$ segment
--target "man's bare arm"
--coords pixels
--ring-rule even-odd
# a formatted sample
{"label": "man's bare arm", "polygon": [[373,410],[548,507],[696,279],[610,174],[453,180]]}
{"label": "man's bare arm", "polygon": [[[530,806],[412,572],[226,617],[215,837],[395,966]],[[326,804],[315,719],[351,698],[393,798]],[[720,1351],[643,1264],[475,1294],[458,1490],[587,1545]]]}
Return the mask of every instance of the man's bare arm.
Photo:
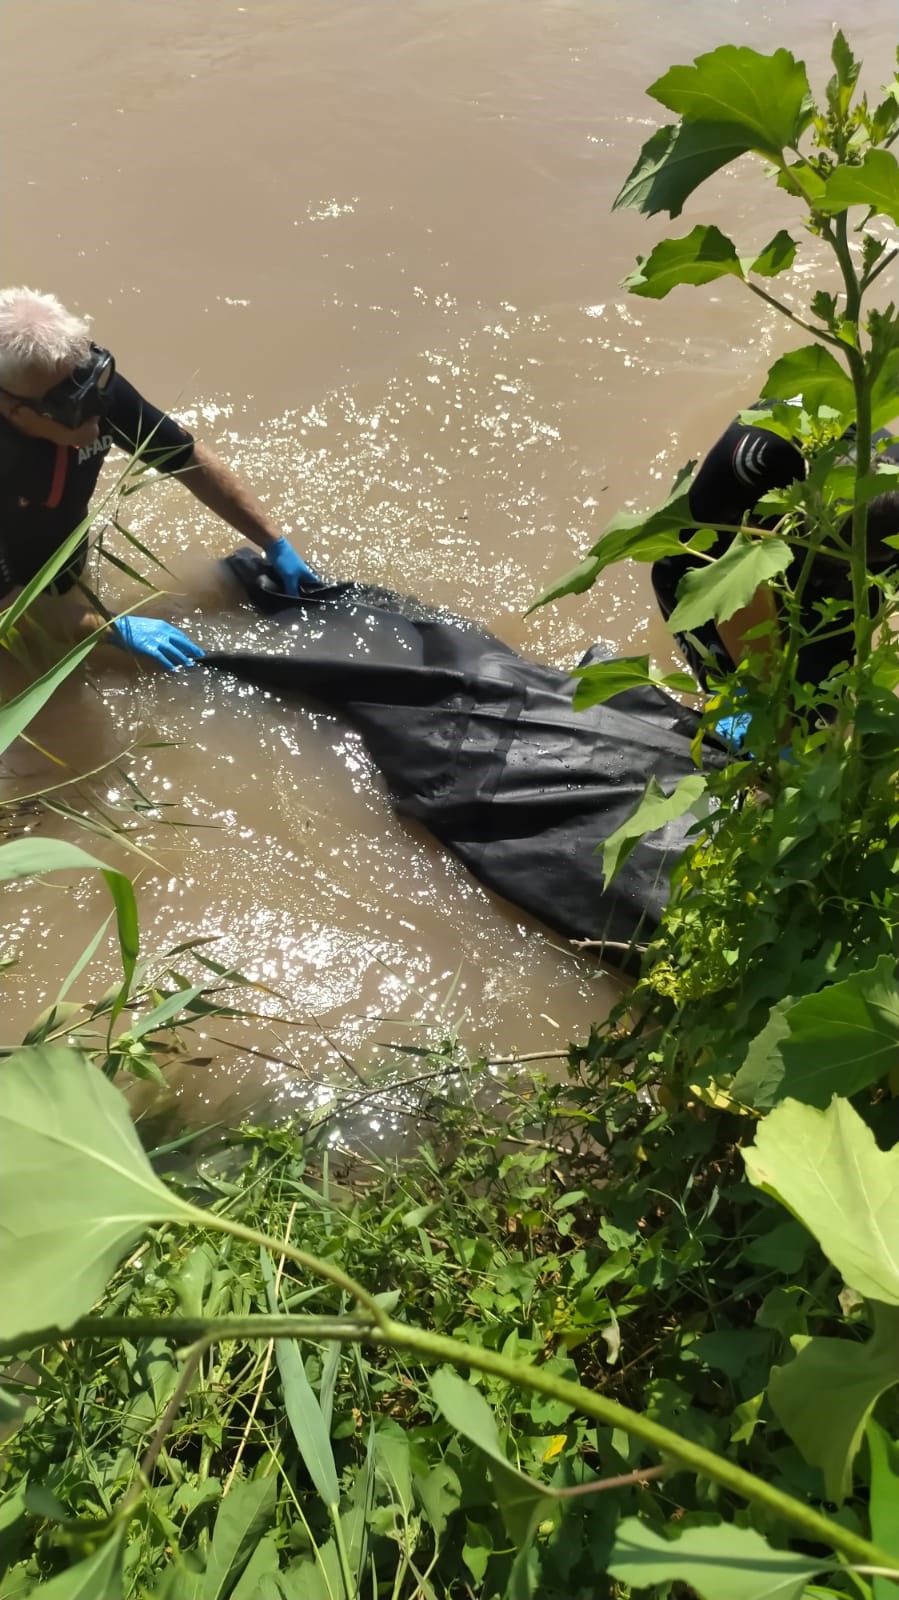
{"label": "man's bare arm", "polygon": [[282,531],[272,521],[261,504],[230,468],[205,444],[195,443],[191,457],[179,476],[184,484],[198,500],[242,536],[249,539],[264,551],[282,537]]}
{"label": "man's bare arm", "polygon": [[[736,612],[726,622],[721,621],[716,624],[718,633],[733,662],[736,667],[748,652],[760,657],[767,663],[773,654],[777,633],[777,614],[773,595],[767,584],[761,584],[747,605]],[[747,642],[744,637],[748,631],[768,621],[773,625],[768,632]]]}

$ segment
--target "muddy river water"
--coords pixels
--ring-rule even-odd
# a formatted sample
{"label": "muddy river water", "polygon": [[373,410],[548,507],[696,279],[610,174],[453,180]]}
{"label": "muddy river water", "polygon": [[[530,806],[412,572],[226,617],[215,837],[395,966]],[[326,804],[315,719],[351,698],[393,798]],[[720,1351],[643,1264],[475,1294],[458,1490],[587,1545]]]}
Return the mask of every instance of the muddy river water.
{"label": "muddy river water", "polygon": [[[522,619],[530,599],[589,546],[622,503],[647,504],[749,399],[790,330],[735,283],[646,303],[626,296],[620,279],[666,229],[609,206],[657,117],[643,90],[668,66],[724,41],[802,53],[820,86],[835,23],[843,22],[874,86],[891,73],[899,21],[895,0],[868,0],[850,14],[823,0],[152,0],[4,0],[0,8],[3,279],[52,290],[94,320],[95,334],[148,397],[176,412],[248,479],[316,569],[384,584],[468,614],[525,653],[565,666],[593,643],[670,658],[643,568],[617,569],[587,597]],[[288,1105],[390,1058],[383,1041],[417,1043],[455,1028],[471,1052],[559,1051],[609,1005],[613,981],[484,890],[425,836],[396,821],[358,738],[337,719],[202,672],[160,676],[100,658],[62,689],[6,765],[2,798],[94,769],[134,746],[129,772],[162,810],[146,814],[139,888],[144,950],[161,951],[198,933],[220,935],[217,953],[279,994],[258,1004],[287,1019],[193,1041],[211,1064],[179,1067],[172,1081],[192,1119]],[[264,646],[267,624],[250,613],[215,565],[236,541],[177,484],[160,483],[129,501],[122,515],[172,572],[157,608],[208,647]],[[109,909],[100,882],[4,887],[3,953],[18,961],[2,973],[0,1043],[13,1043],[53,995]],[[784,197],[740,165],[690,204],[682,221],[716,220],[748,250],[760,248],[789,215]],[[76,991],[96,994],[115,972],[112,946],[102,946]],[[109,604],[137,599],[135,583],[107,563],[97,575]],[[134,798],[113,770],[94,786],[114,816]],[[48,817],[41,830],[84,839],[64,818]],[[93,841],[105,859],[128,860],[113,844]],[[133,561],[120,535],[108,548]]]}

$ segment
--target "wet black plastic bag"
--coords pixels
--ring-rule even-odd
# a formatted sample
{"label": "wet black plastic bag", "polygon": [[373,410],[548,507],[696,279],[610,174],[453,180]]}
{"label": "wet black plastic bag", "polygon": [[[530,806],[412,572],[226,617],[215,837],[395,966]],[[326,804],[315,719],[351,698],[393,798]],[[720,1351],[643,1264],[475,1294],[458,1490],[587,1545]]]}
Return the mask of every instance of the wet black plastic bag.
{"label": "wet black plastic bag", "polygon": [[[258,609],[271,613],[273,631],[292,625],[288,653],[282,636],[269,654],[235,652],[206,655],[205,665],[340,711],[359,732],[387,781],[398,812],[418,820],[459,857],[481,882],[569,938],[610,941],[606,959],[631,967],[630,945],[650,938],[666,901],[670,870],[681,853],[692,818],[682,819],[643,839],[606,890],[598,847],[634,811],[651,774],[666,791],[696,769],[690,751],[698,716],[653,687],[627,691],[601,706],[575,713],[571,704],[577,680],[553,668],[526,660],[473,624],[387,591],[350,583],[309,587],[294,601],[274,590],[260,557],[240,551],[226,563]],[[713,748],[706,759],[716,762],[724,758]]]}

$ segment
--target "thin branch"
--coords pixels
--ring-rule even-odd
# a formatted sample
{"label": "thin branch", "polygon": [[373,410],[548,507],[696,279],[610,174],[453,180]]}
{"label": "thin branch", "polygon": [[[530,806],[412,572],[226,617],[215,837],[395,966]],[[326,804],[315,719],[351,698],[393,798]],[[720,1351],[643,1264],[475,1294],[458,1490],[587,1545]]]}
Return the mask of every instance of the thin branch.
{"label": "thin branch", "polygon": [[331,1037],[324,1027],[319,1018],[313,1015],[312,1022],[327,1043],[349,1071],[362,1083],[366,1082],[365,1076],[352,1059],[343,1052]]}
{"label": "thin branch", "polygon": [[486,1066],[510,1066],[544,1060],[568,1060],[569,1050],[541,1051],[515,1054],[493,1058],[483,1058]]}
{"label": "thin branch", "polygon": [[843,351],[849,348],[843,340],[818,328],[804,320],[783,303],[756,284],[746,279],[746,285],[750,291],[792,322],[811,335],[815,340],[829,344]]}
{"label": "thin branch", "polygon": [[561,1489],[555,1492],[554,1498],[567,1499],[618,1488],[640,1485],[665,1477],[672,1470],[665,1464],[653,1467],[638,1469],[630,1472],[592,1482]]}
{"label": "thin branch", "polygon": [[587,938],[569,941],[576,951],[582,951],[594,948],[601,950],[605,949],[644,954],[649,947],[645,945],[604,939],[592,939]]}
{"label": "thin branch", "polygon": [[899,254],[899,246],[888,252],[872,270],[861,281],[861,290],[863,294],[883,271],[893,264]]}

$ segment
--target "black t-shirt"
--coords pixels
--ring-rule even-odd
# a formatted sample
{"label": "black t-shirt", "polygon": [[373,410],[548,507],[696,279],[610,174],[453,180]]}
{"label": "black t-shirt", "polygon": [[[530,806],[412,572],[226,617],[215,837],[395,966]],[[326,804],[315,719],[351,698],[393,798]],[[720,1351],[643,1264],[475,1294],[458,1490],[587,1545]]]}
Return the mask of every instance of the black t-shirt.
{"label": "black t-shirt", "polygon": [[[690,511],[697,523],[715,528],[724,524],[739,525],[765,493],[805,477],[805,462],[797,446],[770,431],[735,420],[711,449],[688,492]],[[829,637],[804,643],[797,654],[797,675],[801,681],[818,685],[851,658],[853,645],[851,614],[846,612],[838,625],[830,624],[826,631]],[[848,566],[823,557],[815,561],[802,595],[801,624],[808,631],[820,626],[821,618],[815,603],[826,599],[851,600],[852,591]],[[652,579],[658,603],[666,619],[674,609],[678,585],[686,572],[700,564],[701,558],[687,553],[663,558],[652,564]],[[734,666],[713,622],[708,622],[692,631],[724,675],[732,671]],[[704,662],[688,636],[677,635],[679,645],[700,682],[707,688],[708,672]],[[722,531],[709,554],[721,556],[737,535]],[[797,552],[787,576],[795,582],[803,557]],[[881,459],[896,461],[896,446],[886,445]],[[877,590],[873,586],[870,592],[872,615],[877,602]],[[847,453],[851,452],[851,438],[847,435]],[[758,526],[773,526],[760,518]],[[877,438],[892,438],[884,431]],[[895,479],[884,482],[888,489]]]}
{"label": "black t-shirt", "polygon": [[[98,440],[81,448],[64,447],[23,434],[4,418],[0,418],[0,599],[11,587],[28,582],[65,539],[84,519],[107,453],[113,445],[130,454],[141,451],[141,461],[169,474],[184,469],[191,455],[194,441],[190,433],[172,418],[147,401],[118,371],[105,393]],[[55,584],[59,590],[67,587],[84,563],[86,541]]]}

